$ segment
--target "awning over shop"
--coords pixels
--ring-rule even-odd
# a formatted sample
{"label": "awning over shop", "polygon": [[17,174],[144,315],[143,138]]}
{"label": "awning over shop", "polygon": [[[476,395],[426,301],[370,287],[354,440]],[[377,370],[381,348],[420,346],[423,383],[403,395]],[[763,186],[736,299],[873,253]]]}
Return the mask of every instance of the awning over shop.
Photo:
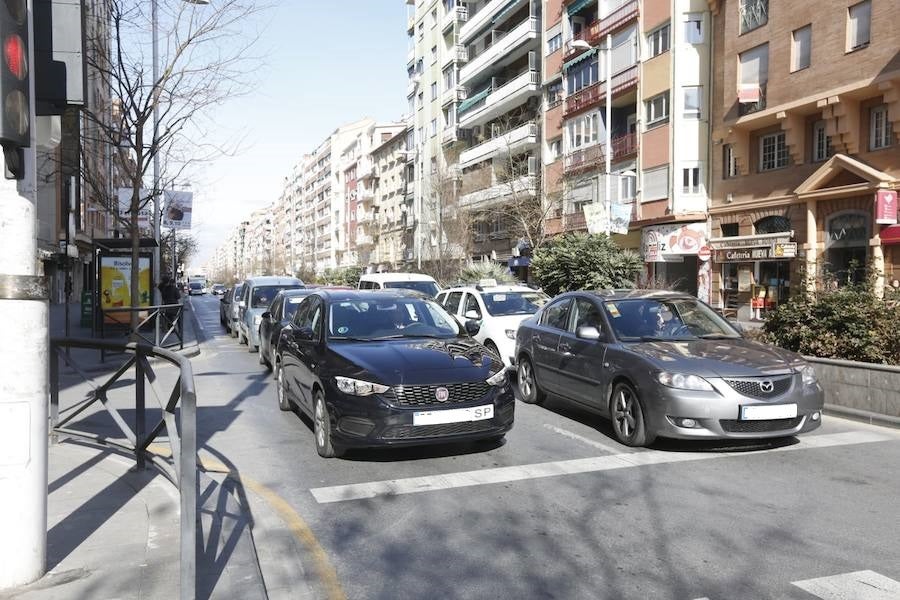
{"label": "awning over shop", "polygon": [[887,245],[900,244],[900,225],[892,225],[882,229],[880,233],[880,238],[883,245]]}
{"label": "awning over shop", "polygon": [[570,4],[567,8],[567,12],[570,16],[578,12],[596,0],[576,0]]}
{"label": "awning over shop", "polygon": [[563,64],[563,71],[567,70],[586,59],[591,57],[598,52],[596,48],[590,50],[585,52],[573,59]]}

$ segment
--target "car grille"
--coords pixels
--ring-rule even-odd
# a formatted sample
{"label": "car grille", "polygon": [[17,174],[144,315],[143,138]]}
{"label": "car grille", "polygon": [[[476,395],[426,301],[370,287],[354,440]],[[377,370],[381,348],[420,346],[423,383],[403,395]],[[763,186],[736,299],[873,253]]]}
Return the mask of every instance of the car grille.
{"label": "car grille", "polygon": [[[784,376],[786,377],[774,378],[763,377],[744,379],[725,379],[726,383],[742,395],[755,398],[773,398],[781,395],[785,393],[790,389],[792,381],[792,376]],[[772,388],[768,391],[764,391],[763,388],[767,382],[771,384]]]}
{"label": "car grille", "polygon": [[761,433],[795,429],[799,425],[803,417],[799,416],[794,418],[784,419],[762,420],[751,421],[729,420],[720,420],[720,424],[723,430],[730,433]]}
{"label": "car grille", "polygon": [[[394,386],[385,396],[390,403],[401,406],[438,406],[462,403],[479,400],[488,395],[491,386],[485,382],[480,382],[459,383],[443,385],[428,385]],[[440,402],[436,397],[437,388],[447,388],[448,396],[446,400]]]}
{"label": "car grille", "polygon": [[495,425],[491,419],[469,422],[415,426],[411,425],[398,425],[387,428],[381,436],[385,439],[401,439],[430,438],[462,434],[475,433],[492,429]]}

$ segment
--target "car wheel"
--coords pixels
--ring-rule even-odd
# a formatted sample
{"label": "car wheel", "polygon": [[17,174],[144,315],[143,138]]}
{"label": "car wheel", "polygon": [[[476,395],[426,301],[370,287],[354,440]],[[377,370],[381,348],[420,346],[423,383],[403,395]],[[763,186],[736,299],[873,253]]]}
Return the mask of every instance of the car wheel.
{"label": "car wheel", "polygon": [[291,404],[287,394],[285,381],[284,380],[284,372],[283,368],[276,368],[276,381],[277,379],[276,391],[278,402],[278,406],[281,411],[291,411]]}
{"label": "car wheel", "polygon": [[612,427],[618,441],[625,445],[633,447],[641,447],[651,444],[657,436],[647,430],[642,406],[637,394],[632,386],[621,381],[614,387],[610,404],[610,411],[612,422]]}
{"label": "car wheel", "polygon": [[320,456],[326,458],[330,458],[339,456],[343,453],[333,445],[331,434],[331,425],[330,418],[322,391],[318,390],[315,395],[314,400],[314,431],[317,451]]}
{"label": "car wheel", "polygon": [[238,334],[238,338],[239,344],[247,344],[248,342],[247,338],[242,334],[244,333],[239,332]]}
{"label": "car wheel", "polygon": [[517,380],[519,389],[523,402],[530,404],[541,404],[545,399],[546,395],[538,386],[534,371],[532,364],[528,358],[523,356],[518,362],[517,373]]}

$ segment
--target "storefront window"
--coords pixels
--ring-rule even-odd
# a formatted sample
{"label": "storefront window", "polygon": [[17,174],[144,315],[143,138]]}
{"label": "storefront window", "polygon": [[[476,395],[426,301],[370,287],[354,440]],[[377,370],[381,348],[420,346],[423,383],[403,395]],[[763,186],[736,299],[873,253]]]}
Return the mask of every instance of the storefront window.
{"label": "storefront window", "polygon": [[847,212],[834,215],[828,219],[826,226],[826,270],[834,277],[838,284],[853,282],[859,283],[864,280],[868,245],[870,234],[870,220],[869,215],[863,212]]}

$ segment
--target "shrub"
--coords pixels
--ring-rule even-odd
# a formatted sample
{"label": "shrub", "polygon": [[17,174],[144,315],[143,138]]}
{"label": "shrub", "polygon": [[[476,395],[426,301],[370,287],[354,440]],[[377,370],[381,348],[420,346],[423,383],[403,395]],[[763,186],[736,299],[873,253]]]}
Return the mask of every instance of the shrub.
{"label": "shrub", "polygon": [[900,364],[900,341],[897,337],[897,326],[900,322],[900,305],[877,298],[868,284],[857,284],[829,291],[821,291],[815,296],[803,294],[793,298],[769,314],[763,327],[766,340],[789,350],[812,356],[875,363]]}
{"label": "shrub", "polygon": [[481,261],[468,264],[461,271],[459,275],[460,280],[465,283],[476,283],[482,279],[492,279],[496,280],[498,284],[516,284],[520,282],[507,268],[499,264],[487,261]]}
{"label": "shrub", "polygon": [[551,240],[535,251],[531,265],[533,273],[545,291],[552,296],[565,291],[580,289],[591,289],[631,288],[644,265],[640,257],[633,251],[620,249],[606,235],[594,234],[567,234]]}

